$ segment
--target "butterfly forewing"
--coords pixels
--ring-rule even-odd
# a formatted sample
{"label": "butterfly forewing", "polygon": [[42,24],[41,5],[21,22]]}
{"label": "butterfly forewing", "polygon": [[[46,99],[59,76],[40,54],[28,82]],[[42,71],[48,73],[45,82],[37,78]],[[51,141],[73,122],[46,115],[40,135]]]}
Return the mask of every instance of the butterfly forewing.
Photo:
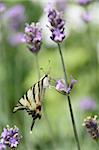
{"label": "butterfly forewing", "polygon": [[19,110],[24,109],[32,111],[32,110],[36,109],[36,105],[34,100],[32,92],[32,88],[31,88],[25,93],[27,94],[24,94],[22,98],[18,101],[18,103],[14,108],[13,112],[15,112]]}
{"label": "butterfly forewing", "polygon": [[18,104],[14,107],[13,112],[15,112],[19,110],[24,110],[24,109],[29,113],[27,114],[32,115],[33,120],[34,120],[32,124],[32,126],[33,126],[35,119],[38,118],[40,119],[41,117],[41,107],[42,101],[44,94],[45,90],[48,86],[49,84],[49,80],[48,75],[46,75],[42,78],[29,89],[22,97],[18,102]]}

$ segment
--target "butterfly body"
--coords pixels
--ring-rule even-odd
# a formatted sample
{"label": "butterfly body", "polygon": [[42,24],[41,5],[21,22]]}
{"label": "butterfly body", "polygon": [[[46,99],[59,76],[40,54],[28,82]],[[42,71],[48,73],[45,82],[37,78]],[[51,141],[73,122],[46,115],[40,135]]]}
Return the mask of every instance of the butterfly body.
{"label": "butterfly body", "polygon": [[26,110],[28,114],[32,116],[33,120],[31,127],[31,131],[32,129],[36,119],[39,118],[40,120],[41,116],[41,112],[42,100],[44,96],[45,90],[49,85],[49,77],[48,75],[44,75],[44,77],[43,77],[28,90],[22,97],[18,102],[18,104],[14,107],[13,112],[15,112],[19,110]]}

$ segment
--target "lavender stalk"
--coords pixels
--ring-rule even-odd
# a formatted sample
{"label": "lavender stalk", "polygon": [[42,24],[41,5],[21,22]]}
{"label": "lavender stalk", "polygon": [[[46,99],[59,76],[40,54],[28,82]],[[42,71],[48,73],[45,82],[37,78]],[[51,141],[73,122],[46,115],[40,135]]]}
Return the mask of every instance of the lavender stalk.
{"label": "lavender stalk", "polygon": [[90,11],[89,12],[89,7],[88,6],[94,1],[90,0],[79,0],[78,2],[82,7],[83,9],[84,7],[84,13],[82,15],[82,19],[85,23],[87,27],[86,34],[88,35],[86,36],[88,39],[89,44],[90,42],[89,46],[89,50],[90,48],[92,50],[93,64],[95,65],[96,75],[96,84],[98,81],[98,58],[96,45],[97,43],[96,39],[92,34],[90,23],[92,21],[92,17]]}
{"label": "lavender stalk", "polygon": [[38,58],[38,54],[36,54],[35,57],[36,68],[38,76],[38,79],[40,79],[40,74],[39,65]]}
{"label": "lavender stalk", "polygon": [[[67,95],[68,103],[71,117],[73,128],[75,139],[77,144],[78,150],[80,150],[80,145],[77,132],[76,126],[74,118],[73,111],[71,103],[70,95]],[[63,57],[60,45],[58,42],[58,47],[61,59],[62,66],[63,68],[64,78],[65,80],[65,84],[68,86],[67,76],[65,66]]]}
{"label": "lavender stalk", "polygon": [[41,28],[40,28],[38,23],[32,23],[29,25],[30,24],[26,24],[25,31],[24,40],[26,43],[29,50],[34,54],[35,54],[35,60],[36,66],[38,77],[39,80],[40,78],[39,64],[38,59],[38,53],[40,50],[42,42],[42,35]]}
{"label": "lavender stalk", "polygon": [[[35,56],[35,60],[38,77],[38,81],[40,78],[40,68],[39,70],[40,66],[39,68],[38,54],[41,48],[42,40],[42,31],[41,33],[42,29],[39,27],[39,23],[32,23],[29,25],[30,24],[26,24],[25,31],[24,40],[26,43],[28,48]],[[43,106],[44,116],[47,123],[48,129],[51,134],[52,138],[54,137],[53,131],[49,120],[47,114],[45,106],[45,103],[43,103]],[[53,142],[53,146],[57,144],[54,143],[54,140],[52,140]]]}
{"label": "lavender stalk", "polygon": [[48,26],[51,32],[51,36],[50,37],[54,42],[58,44],[59,54],[60,54],[62,66],[65,80],[65,83],[67,90],[66,90],[68,94],[64,94],[67,95],[69,107],[71,117],[73,128],[74,133],[75,137],[78,150],[80,150],[80,146],[78,136],[75,122],[72,108],[69,92],[70,92],[70,90],[72,87],[69,89],[68,86],[69,88],[68,81],[66,71],[63,57],[61,49],[60,44],[63,40],[65,37],[64,28],[65,22],[61,17],[60,13],[51,7],[49,7],[48,10],[48,20],[50,24],[50,26]]}

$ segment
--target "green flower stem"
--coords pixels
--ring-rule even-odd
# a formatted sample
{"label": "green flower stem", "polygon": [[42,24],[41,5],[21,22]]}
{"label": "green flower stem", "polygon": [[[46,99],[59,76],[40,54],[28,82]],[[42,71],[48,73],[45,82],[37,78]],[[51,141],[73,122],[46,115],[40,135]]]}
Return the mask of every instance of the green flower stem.
{"label": "green flower stem", "polygon": [[37,72],[38,76],[38,81],[40,78],[40,74],[39,65],[38,58],[38,54],[35,54],[35,59]]}
{"label": "green flower stem", "polygon": [[52,139],[52,143],[53,149],[56,149],[57,146],[55,145],[57,145],[55,140],[55,136],[50,122],[48,118],[47,111],[46,112],[45,101],[43,104],[43,110],[45,121],[46,121],[49,132]]}
{"label": "green flower stem", "polygon": [[[96,45],[98,42],[94,36],[92,35],[91,26],[90,22],[88,23],[86,23],[87,28],[86,32],[87,36],[86,36],[88,39],[88,43],[90,43],[88,48],[90,49],[88,50],[92,50],[92,55],[93,59],[91,61],[93,60],[93,63],[95,67],[96,73],[96,84],[98,81],[98,58],[97,49],[97,45]],[[86,12],[89,12],[88,7],[86,7],[84,8]]]}
{"label": "green flower stem", "polygon": [[[68,103],[71,117],[73,128],[75,138],[78,150],[80,150],[80,145],[77,132],[76,126],[73,113],[72,105],[71,104],[70,95],[67,95]],[[60,45],[58,42],[58,47],[61,59],[63,70],[65,81],[66,86],[68,86],[68,83],[66,71],[64,61],[61,49]]]}
{"label": "green flower stem", "polygon": [[[48,118],[47,111],[46,110],[45,101],[43,104],[43,111],[44,115],[47,125],[47,126],[52,138],[53,138],[52,142],[54,150],[56,148],[56,144],[54,140],[54,136],[55,138],[52,127]],[[40,78],[40,70],[38,58],[38,54],[36,54],[35,57],[36,66],[38,77],[38,81]]]}
{"label": "green flower stem", "polygon": [[[89,47],[90,45],[89,49],[92,50],[92,55],[93,53],[92,57],[93,55],[93,61],[96,71],[96,84],[98,81],[98,57],[96,44],[98,43],[95,37],[93,37],[91,30],[90,24],[87,24],[87,33],[86,33],[90,44]],[[92,60],[91,59],[91,61],[92,61]]]}

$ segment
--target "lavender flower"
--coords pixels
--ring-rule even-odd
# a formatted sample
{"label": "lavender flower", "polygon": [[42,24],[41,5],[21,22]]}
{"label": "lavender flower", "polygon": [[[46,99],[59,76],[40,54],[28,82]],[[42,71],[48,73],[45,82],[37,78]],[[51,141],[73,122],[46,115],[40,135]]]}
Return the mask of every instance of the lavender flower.
{"label": "lavender flower", "polygon": [[39,53],[37,52],[39,51],[41,47],[42,36],[41,27],[40,29],[38,23],[32,23],[29,25],[30,24],[26,24],[25,30],[24,41],[26,42],[27,46],[31,52],[35,53]]}
{"label": "lavender flower", "polygon": [[8,41],[11,46],[16,46],[22,43],[23,43],[24,34],[20,32],[16,32],[14,33],[13,33],[9,35],[8,36]]}
{"label": "lavender flower", "polygon": [[80,5],[84,5],[84,6],[89,4],[93,1],[91,0],[78,0],[78,2]]}
{"label": "lavender flower", "polygon": [[0,2],[0,13],[4,12],[6,8],[7,7],[3,4],[5,3]]}
{"label": "lavender flower", "polygon": [[96,108],[96,103],[93,99],[89,97],[86,97],[81,100],[79,105],[81,109],[86,111],[93,110]]}
{"label": "lavender flower", "polygon": [[53,41],[57,43],[62,42],[65,37],[64,28],[65,21],[61,18],[60,13],[58,12],[54,9],[50,7],[49,8],[47,12],[48,14],[48,20],[50,24],[50,27],[49,28],[52,34],[50,37]]}
{"label": "lavender flower", "polygon": [[57,82],[56,80],[56,87],[55,87],[57,91],[65,95],[66,93],[66,87],[63,81],[62,80],[58,80]]}
{"label": "lavender flower", "polygon": [[60,12],[64,12],[66,8],[67,4],[66,0],[55,0],[54,5],[55,5],[57,10]]}
{"label": "lavender flower", "polygon": [[83,126],[84,126],[91,137],[95,140],[99,140],[99,120],[97,120],[97,116],[92,117],[90,116],[85,119],[84,120]]}
{"label": "lavender flower", "polygon": [[6,149],[6,145],[2,143],[4,142],[0,141],[0,150],[5,150]]}
{"label": "lavender flower", "polygon": [[25,9],[24,11],[24,6],[22,5],[16,5],[10,8],[6,11],[5,16],[7,18],[9,25],[10,28],[16,31],[18,31],[25,18],[25,12],[24,14]]}
{"label": "lavender flower", "polygon": [[56,86],[55,87],[57,91],[65,95],[67,94],[71,94],[70,93],[74,85],[77,81],[75,79],[71,79],[69,86],[67,88],[63,80],[60,80],[56,81]]}
{"label": "lavender flower", "polygon": [[3,131],[1,135],[0,142],[0,147],[4,148],[2,150],[6,148],[7,145],[9,148],[16,148],[18,145],[20,141],[21,136],[20,138],[19,134],[19,130],[15,125],[14,128],[10,128],[8,125],[7,127],[3,129]]}
{"label": "lavender flower", "polygon": [[92,18],[90,13],[86,12],[81,15],[82,20],[86,23],[89,23],[90,22]]}

